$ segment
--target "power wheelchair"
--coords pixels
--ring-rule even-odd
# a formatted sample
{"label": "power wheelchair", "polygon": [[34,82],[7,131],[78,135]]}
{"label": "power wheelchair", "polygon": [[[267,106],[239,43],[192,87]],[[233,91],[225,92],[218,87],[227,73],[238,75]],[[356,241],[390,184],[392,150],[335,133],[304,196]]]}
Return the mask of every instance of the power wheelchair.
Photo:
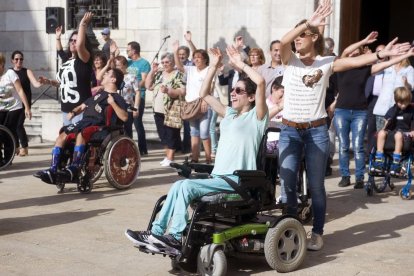
{"label": "power wheelchair", "polygon": [[[138,176],[141,164],[140,154],[136,143],[129,137],[125,135],[123,125],[114,113],[113,108],[109,105],[105,111],[106,122],[104,126],[91,126],[82,130],[82,134],[86,141],[86,148],[81,165],[80,172],[77,177],[73,182],[77,184],[77,190],[81,193],[90,193],[93,188],[93,183],[97,181],[104,171],[109,183],[116,189],[127,189],[135,182]],[[76,133],[70,133],[66,138],[59,165],[56,180],[56,185],[60,193],[63,192],[66,184],[66,180],[61,178],[59,172],[65,168],[72,161],[73,153],[76,137]]]}
{"label": "power wheelchair", "polygon": [[[239,177],[239,183],[232,182],[224,179],[234,188],[235,192],[223,192],[208,194],[191,203],[193,211],[192,215],[183,234],[181,255],[172,255],[165,252],[154,252],[146,247],[139,247],[140,251],[147,253],[169,255],[174,269],[181,269],[193,273],[197,271],[202,275],[226,275],[227,267],[226,256],[236,256],[240,254],[264,254],[269,266],[280,272],[289,272],[298,268],[302,263],[306,255],[306,234],[302,224],[297,217],[290,215],[275,215],[278,209],[283,209],[284,205],[275,201],[276,182],[274,178],[275,174],[261,170],[238,170],[233,173]],[[212,171],[213,165],[187,163],[181,164],[173,163],[169,166],[177,169],[180,175],[189,178],[207,178]],[[161,209],[166,198],[165,194],[156,203],[148,225],[150,231],[153,222]],[[260,152],[256,161],[275,162],[268,156],[262,156]],[[267,140],[267,131],[261,142],[261,149]],[[259,168],[267,168],[266,164],[260,163]]]}
{"label": "power wheelchair", "polygon": [[[376,171],[374,168],[374,164],[376,151],[376,147],[373,147],[370,153],[369,159],[368,180],[365,184],[365,191],[367,196],[372,196],[374,191],[377,193],[383,193],[388,186],[392,190],[394,190],[395,186],[391,181],[391,177],[395,177],[403,179],[407,179],[407,182],[399,192],[400,197],[405,200],[411,199],[412,193],[410,189],[413,176],[411,169],[411,165],[413,161],[412,139],[408,137],[404,137],[404,141],[403,146],[401,162],[401,170],[399,175],[391,175],[390,171],[393,160],[393,153],[395,146],[394,135],[388,135],[384,147],[384,165],[382,171]],[[382,180],[376,180],[375,177],[382,177]]]}

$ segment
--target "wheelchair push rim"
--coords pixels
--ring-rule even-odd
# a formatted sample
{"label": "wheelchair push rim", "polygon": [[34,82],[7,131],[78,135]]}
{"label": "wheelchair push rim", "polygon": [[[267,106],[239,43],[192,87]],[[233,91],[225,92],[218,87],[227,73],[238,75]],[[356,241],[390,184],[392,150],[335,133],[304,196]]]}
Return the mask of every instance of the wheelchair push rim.
{"label": "wheelchair push rim", "polygon": [[[1,153],[0,160],[0,170],[1,170],[9,166],[12,162],[13,161],[16,149],[16,143],[12,133],[11,132],[8,128],[2,125],[0,125],[0,155]],[[7,152],[7,157],[6,155]]]}
{"label": "wheelchair push rim", "polygon": [[118,189],[126,189],[130,187],[136,180],[138,176],[141,162],[139,151],[137,146],[135,142],[130,138],[126,136],[117,136],[114,140],[110,142],[105,152],[104,165],[106,177],[109,183],[114,187]]}

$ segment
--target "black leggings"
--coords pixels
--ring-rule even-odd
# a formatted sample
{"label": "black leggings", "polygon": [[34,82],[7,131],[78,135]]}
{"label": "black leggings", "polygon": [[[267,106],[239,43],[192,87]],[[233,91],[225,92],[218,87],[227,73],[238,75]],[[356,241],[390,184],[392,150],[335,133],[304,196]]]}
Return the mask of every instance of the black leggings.
{"label": "black leggings", "polygon": [[15,139],[16,143],[16,149],[20,146],[24,148],[29,146],[28,145],[28,140],[26,132],[24,126],[25,117],[25,113],[23,108],[20,109],[12,111],[8,111],[7,118],[4,124],[12,133]]}

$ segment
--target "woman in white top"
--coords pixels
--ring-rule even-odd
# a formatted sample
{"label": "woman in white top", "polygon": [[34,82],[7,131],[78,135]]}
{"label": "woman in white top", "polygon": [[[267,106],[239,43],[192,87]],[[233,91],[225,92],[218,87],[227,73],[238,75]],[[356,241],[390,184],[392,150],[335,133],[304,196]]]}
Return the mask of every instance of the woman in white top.
{"label": "woman in white top", "polygon": [[[183,66],[180,59],[178,57],[178,40],[173,44],[175,61],[178,70],[185,72],[186,78],[186,93],[185,100],[189,102],[193,101],[200,97],[199,94],[202,84],[207,74],[209,62],[209,57],[207,51],[200,49],[193,51],[192,60],[195,66]],[[198,162],[200,153],[200,139],[201,139],[205,153],[206,162],[207,164],[211,163],[211,143],[209,127],[210,127],[211,114],[211,110],[206,102],[202,101],[202,112],[205,114],[199,119],[190,120],[191,150],[192,148],[191,162]]]}
{"label": "woman in white top", "polygon": [[[5,70],[5,56],[0,52],[0,124],[5,126],[10,129],[16,142],[18,138],[17,133],[17,125],[16,123],[20,113],[23,112],[27,118],[31,119],[32,114],[31,113],[30,107],[18,76],[12,69]],[[10,156],[15,152],[10,152],[5,149],[4,155],[0,151],[0,162],[2,162],[4,156],[4,161],[5,160],[9,160]]]}
{"label": "woman in white top", "polygon": [[[409,44],[394,47],[392,42],[380,52],[345,58],[337,59],[331,56],[322,57],[324,46],[324,40],[317,27],[325,25],[325,20],[332,12],[332,5],[329,0],[323,0],[308,20],[302,20],[296,27],[285,34],[281,40],[280,51],[282,61],[285,67],[283,84],[285,88],[282,127],[279,143],[280,168],[281,186],[287,196],[287,214],[297,215],[297,196],[296,191],[297,174],[304,149],[309,187],[312,198],[312,207],[314,218],[311,240],[308,244],[308,250],[320,250],[323,246],[322,235],[325,221],[326,203],[326,195],[324,185],[324,179],[326,164],[329,154],[329,140],[326,121],[327,114],[325,108],[325,97],[330,75],[334,72],[343,71],[373,63],[377,60],[387,56],[403,54],[409,49]],[[295,45],[296,53],[292,51],[292,41]]]}

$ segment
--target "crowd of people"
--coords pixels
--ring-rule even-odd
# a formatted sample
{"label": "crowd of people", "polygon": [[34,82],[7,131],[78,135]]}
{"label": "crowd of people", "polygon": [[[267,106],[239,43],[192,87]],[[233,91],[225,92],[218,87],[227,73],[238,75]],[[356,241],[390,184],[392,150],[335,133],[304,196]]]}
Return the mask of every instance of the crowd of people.
{"label": "crowd of people", "polygon": [[[55,145],[51,167],[37,174],[45,181],[53,183],[57,162],[65,135],[69,132],[91,123],[90,119],[95,113],[87,108],[97,96],[104,95],[107,104],[114,106],[117,114],[124,123],[125,133],[132,138],[134,124],[137,135],[140,154],[145,157],[148,153],[143,117],[146,90],[153,91],[153,115],[159,138],[165,149],[165,158],[159,161],[161,166],[168,167],[174,160],[176,151],[190,152],[190,162],[200,162],[201,147],[204,151],[204,163],[215,163],[212,179],[178,181],[172,187],[159,217],[154,223],[151,231],[126,232],[133,241],[142,246],[151,246],[152,242],[160,242],[174,250],[179,250],[181,234],[185,227],[187,207],[191,200],[212,191],[232,190],[220,176],[227,175],[237,180],[232,174],[235,169],[254,169],[260,139],[268,125],[276,124],[281,130],[280,137],[271,141],[268,147],[279,152],[280,179],[283,203],[287,204],[287,214],[297,215],[297,174],[303,155],[305,158],[314,218],[311,238],[308,244],[309,251],[322,249],[326,207],[325,176],[330,174],[336,134],[339,142],[339,155],[340,187],[351,185],[350,164],[350,133],[356,166],[354,189],[363,188],[367,152],[371,150],[373,134],[379,130],[382,141],[391,133],[400,141],[399,129],[405,133],[410,131],[406,123],[396,123],[397,131],[387,122],[401,118],[396,115],[411,112],[408,107],[414,83],[414,70],[408,61],[414,52],[408,43],[397,43],[396,38],[385,45],[378,45],[373,52],[363,48],[377,41],[378,33],[372,32],[364,39],[349,46],[337,57],[333,52],[334,40],[323,37],[323,27],[332,10],[330,1],[323,1],[308,19],[301,21],[281,38],[270,43],[269,52],[272,61],[266,63],[264,49],[246,46],[242,36],[235,36],[234,43],[225,50],[230,61],[228,65],[222,64],[223,54],[219,49],[199,49],[193,44],[191,32],[185,32],[184,37],[188,45],[180,45],[176,40],[172,46],[172,52],[162,53],[160,60],[151,64],[141,56],[141,45],[133,40],[126,45],[127,56],[122,56],[116,42],[110,38],[110,30],[106,28],[101,32],[105,43],[101,51],[93,52],[85,31],[94,16],[88,11],[79,23],[79,28],[70,35],[66,50],[61,43],[62,27],[56,28],[56,47],[62,62],[55,79],[40,77],[36,79],[31,70],[23,67],[23,52],[15,51],[12,56],[13,69],[4,70],[6,59],[0,54],[1,87],[11,87],[15,101],[7,110],[0,105],[0,123],[9,126],[20,146],[18,154],[24,156],[28,154],[28,144],[23,125],[25,118],[30,118],[31,84],[35,87],[48,84],[58,87],[64,128]],[[200,116],[183,121],[180,114],[181,103],[201,100]],[[80,139],[77,143],[68,178],[76,174],[85,141]],[[219,101],[218,85],[228,86],[228,102]],[[398,143],[394,158],[394,172],[398,173],[401,150]],[[377,149],[375,170],[381,167],[383,143]],[[219,136],[216,130],[217,117],[222,117]],[[364,147],[364,138],[368,140],[368,147]],[[170,223],[169,235],[164,234]],[[127,105],[133,110],[126,114]]]}

